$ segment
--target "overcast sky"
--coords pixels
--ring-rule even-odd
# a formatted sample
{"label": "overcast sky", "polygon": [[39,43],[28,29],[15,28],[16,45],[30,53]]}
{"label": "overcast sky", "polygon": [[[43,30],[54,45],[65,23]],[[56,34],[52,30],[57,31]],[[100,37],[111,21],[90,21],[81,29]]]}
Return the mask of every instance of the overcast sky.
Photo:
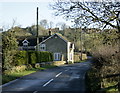
{"label": "overcast sky", "polygon": [[39,23],[40,21],[40,20],[44,19],[48,20],[48,22],[52,21],[55,24],[59,22],[65,22],[67,23],[65,24],[70,25],[71,25],[70,20],[68,23],[68,21],[66,22],[65,19],[61,18],[63,17],[56,17],[52,14],[55,12],[51,9],[50,10],[49,4],[54,2],[51,0],[47,0],[43,1],[39,0],[39,2],[36,1],[38,0],[25,0],[25,2],[22,0],[23,1],[19,0],[15,0],[18,2],[15,2],[14,0],[7,2],[9,0],[4,0],[4,2],[0,2],[0,12],[1,10],[0,17],[0,27],[4,26],[4,27],[8,28],[13,24],[13,20],[15,20],[16,24],[16,25],[20,25],[22,27],[26,27],[30,26],[34,24],[36,24],[36,8],[39,7]]}

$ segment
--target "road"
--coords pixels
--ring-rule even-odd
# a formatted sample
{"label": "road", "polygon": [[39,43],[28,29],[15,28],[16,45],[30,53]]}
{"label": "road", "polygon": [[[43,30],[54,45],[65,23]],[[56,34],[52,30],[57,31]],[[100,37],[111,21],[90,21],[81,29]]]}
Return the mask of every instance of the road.
{"label": "road", "polygon": [[52,93],[54,92],[54,93],[58,91],[79,91],[81,93],[85,93],[85,74],[86,72],[91,66],[89,61],[87,61],[87,62],[71,64],[53,68],[52,69],[48,69],[43,71],[39,71],[26,76],[20,78],[11,83],[4,86],[3,85],[2,92],[3,93],[28,93],[26,92],[33,93],[37,93],[48,92],[48,91]]}

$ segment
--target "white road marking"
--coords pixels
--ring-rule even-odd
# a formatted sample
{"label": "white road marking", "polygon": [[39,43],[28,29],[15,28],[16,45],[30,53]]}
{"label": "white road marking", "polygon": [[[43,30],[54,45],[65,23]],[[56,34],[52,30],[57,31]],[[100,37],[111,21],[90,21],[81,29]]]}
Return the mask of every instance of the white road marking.
{"label": "white road marking", "polygon": [[69,70],[64,70],[67,71]]}
{"label": "white road marking", "polygon": [[61,72],[59,73],[54,77],[57,77],[63,73]]}
{"label": "white road marking", "polygon": [[84,73],[82,78],[84,79],[86,74],[87,73]]}
{"label": "white road marking", "polygon": [[37,93],[37,91],[32,92],[35,93]]}
{"label": "white road marking", "polygon": [[18,79],[11,81],[0,86],[0,87],[4,87],[9,85],[17,81]]}
{"label": "white road marking", "polygon": [[44,87],[49,84],[49,83],[53,81],[53,79],[51,79],[42,86]]}

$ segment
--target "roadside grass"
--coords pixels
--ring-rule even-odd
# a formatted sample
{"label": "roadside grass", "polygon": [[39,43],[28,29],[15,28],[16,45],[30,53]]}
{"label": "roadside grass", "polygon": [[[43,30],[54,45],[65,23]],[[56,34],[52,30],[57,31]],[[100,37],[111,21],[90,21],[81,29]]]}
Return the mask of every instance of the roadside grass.
{"label": "roadside grass", "polygon": [[118,82],[110,82],[112,83],[108,83],[106,84],[104,89],[102,89],[108,93],[111,92],[118,92],[117,83]]}
{"label": "roadside grass", "polygon": [[28,75],[30,74],[41,70],[41,71],[52,68],[57,67],[55,66],[46,65],[46,66],[38,68],[32,68],[32,69],[19,72],[15,72],[7,74],[3,74],[2,77],[2,84],[4,84],[16,79],[17,79],[23,76]]}
{"label": "roadside grass", "polygon": [[82,60],[74,62],[74,63],[78,63],[85,62],[89,59],[84,59],[86,60]]}
{"label": "roadside grass", "polygon": [[2,84],[4,84],[8,82],[16,79],[23,76],[36,72],[36,70],[30,69],[32,70],[28,70],[20,72],[15,72],[7,74],[3,74],[2,77]]}
{"label": "roadside grass", "polygon": [[87,71],[85,79],[85,82],[87,90],[89,90],[89,91],[94,93],[96,90],[97,92],[96,93],[113,93],[111,92],[116,93],[118,93],[118,84],[117,86],[118,82],[109,82],[109,80],[105,82],[104,81],[104,86],[105,87],[101,88],[101,79],[103,79],[98,76],[100,75],[98,75],[96,70],[92,68],[93,69],[91,69],[88,71]]}

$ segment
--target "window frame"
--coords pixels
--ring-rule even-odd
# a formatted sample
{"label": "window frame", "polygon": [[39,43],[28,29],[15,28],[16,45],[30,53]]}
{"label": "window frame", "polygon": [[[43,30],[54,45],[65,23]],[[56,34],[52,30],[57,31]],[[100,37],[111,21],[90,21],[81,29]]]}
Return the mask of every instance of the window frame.
{"label": "window frame", "polygon": [[61,59],[61,53],[54,53],[54,60],[56,61],[60,61]]}
{"label": "window frame", "polygon": [[40,44],[40,51],[46,51],[46,44]]}

